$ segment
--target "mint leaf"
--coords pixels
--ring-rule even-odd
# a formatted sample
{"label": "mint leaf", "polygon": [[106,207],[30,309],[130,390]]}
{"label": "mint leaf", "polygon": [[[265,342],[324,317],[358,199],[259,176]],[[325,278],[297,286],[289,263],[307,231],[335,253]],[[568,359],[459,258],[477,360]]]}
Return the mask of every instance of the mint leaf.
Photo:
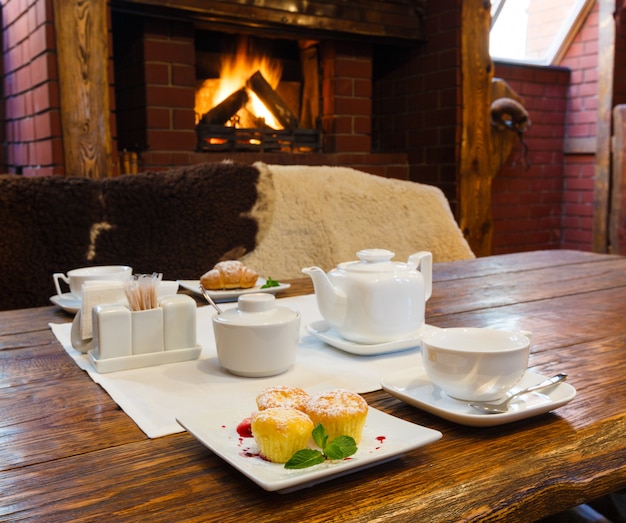
{"label": "mint leaf", "polygon": [[319,422],[318,425],[313,429],[312,434],[313,439],[318,446],[322,449],[326,447],[328,439],[328,435],[324,426]]}
{"label": "mint leaf", "polygon": [[356,453],[357,447],[355,440],[349,436],[339,436],[332,440],[327,446],[323,447],[323,451],[327,458],[333,460],[337,460],[346,458]]}
{"label": "mint leaf", "polygon": [[338,436],[328,443],[328,433],[323,425],[320,423],[312,430],[312,436],[315,442],[322,450],[308,449],[303,449],[296,452],[284,466],[287,469],[301,469],[310,467],[322,463],[327,460],[340,460],[348,457],[356,453],[358,449],[355,440],[349,436]]}
{"label": "mint leaf", "polygon": [[268,277],[265,284],[261,286],[261,289],[269,288],[274,287],[278,287],[280,284],[280,282],[271,278],[272,277]]}
{"label": "mint leaf", "polygon": [[324,462],[326,458],[321,451],[312,449],[303,449],[296,452],[292,457],[284,466],[287,469],[298,469],[307,468]]}

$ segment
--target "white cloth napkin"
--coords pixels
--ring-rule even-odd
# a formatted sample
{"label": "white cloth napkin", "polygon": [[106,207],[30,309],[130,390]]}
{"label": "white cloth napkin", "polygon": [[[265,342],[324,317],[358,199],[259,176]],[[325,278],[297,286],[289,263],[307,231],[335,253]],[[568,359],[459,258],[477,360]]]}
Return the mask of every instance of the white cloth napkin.
{"label": "white cloth napkin", "polygon": [[92,312],[93,307],[103,304],[115,304],[120,303],[127,304],[127,300],[125,294],[125,288],[126,282],[118,281],[105,281],[93,280],[84,282],[82,289],[83,294],[82,299],[80,323],[80,333],[83,340],[93,337]]}
{"label": "white cloth napkin", "polygon": [[[250,405],[254,407],[256,395],[267,386],[278,385],[298,386],[308,390],[316,389],[322,383],[331,387],[339,387],[362,393],[379,390],[382,376],[395,371],[418,365],[419,348],[378,356],[359,356],[331,347],[306,332],[305,325],[322,319],[314,295],[278,299],[280,305],[300,311],[302,319],[300,340],[295,365],[282,375],[265,378],[246,378],[234,376],[223,369],[218,362],[211,320],[215,310],[208,306],[197,309],[197,341],[203,348],[199,359],[190,361],[105,374],[99,374],[92,365],[88,356],[73,349],[70,339],[71,324],[50,324],[53,333],[68,353],[93,380],[104,388],[111,397],[137,424],[151,439],[185,430],[176,421],[176,417],[184,414],[188,416],[217,404],[232,407]],[[222,309],[235,307],[237,303],[221,304]]]}

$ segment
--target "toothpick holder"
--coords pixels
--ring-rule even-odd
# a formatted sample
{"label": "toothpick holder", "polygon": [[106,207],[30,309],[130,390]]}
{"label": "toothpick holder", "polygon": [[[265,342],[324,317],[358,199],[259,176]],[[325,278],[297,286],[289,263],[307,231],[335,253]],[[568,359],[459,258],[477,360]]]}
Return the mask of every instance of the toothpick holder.
{"label": "toothpick holder", "polygon": [[131,311],[127,306],[119,304],[97,305],[92,312],[93,334],[93,348],[89,353],[90,359],[98,372],[105,373],[196,359],[202,350],[196,341],[196,303],[190,296],[177,294],[161,299],[157,308],[139,311]]}

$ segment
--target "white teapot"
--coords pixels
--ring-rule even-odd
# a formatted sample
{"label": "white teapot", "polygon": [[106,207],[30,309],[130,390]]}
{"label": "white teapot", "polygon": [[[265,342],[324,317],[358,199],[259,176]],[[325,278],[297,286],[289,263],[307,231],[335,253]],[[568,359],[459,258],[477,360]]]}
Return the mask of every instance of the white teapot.
{"label": "white teapot", "polygon": [[365,344],[381,343],[412,336],[423,326],[425,318],[425,303],[432,294],[432,253],[424,251],[412,254],[406,263],[392,262],[395,253],[382,249],[367,249],[357,252],[358,261],[342,263],[327,274],[319,267],[302,268],[302,272],[310,276],[313,281],[318,307],[323,318],[344,338],[350,341]]}

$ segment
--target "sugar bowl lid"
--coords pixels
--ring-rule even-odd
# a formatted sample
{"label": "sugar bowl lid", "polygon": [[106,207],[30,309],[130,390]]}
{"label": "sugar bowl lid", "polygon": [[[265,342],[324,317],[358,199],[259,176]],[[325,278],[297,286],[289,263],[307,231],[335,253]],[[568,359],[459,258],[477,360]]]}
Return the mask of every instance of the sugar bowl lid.
{"label": "sugar bowl lid", "polygon": [[225,311],[221,314],[215,316],[214,320],[223,323],[248,326],[253,325],[267,325],[288,322],[299,316],[299,313],[289,308],[276,306],[275,295],[267,293],[252,293],[239,296],[237,307]]}

